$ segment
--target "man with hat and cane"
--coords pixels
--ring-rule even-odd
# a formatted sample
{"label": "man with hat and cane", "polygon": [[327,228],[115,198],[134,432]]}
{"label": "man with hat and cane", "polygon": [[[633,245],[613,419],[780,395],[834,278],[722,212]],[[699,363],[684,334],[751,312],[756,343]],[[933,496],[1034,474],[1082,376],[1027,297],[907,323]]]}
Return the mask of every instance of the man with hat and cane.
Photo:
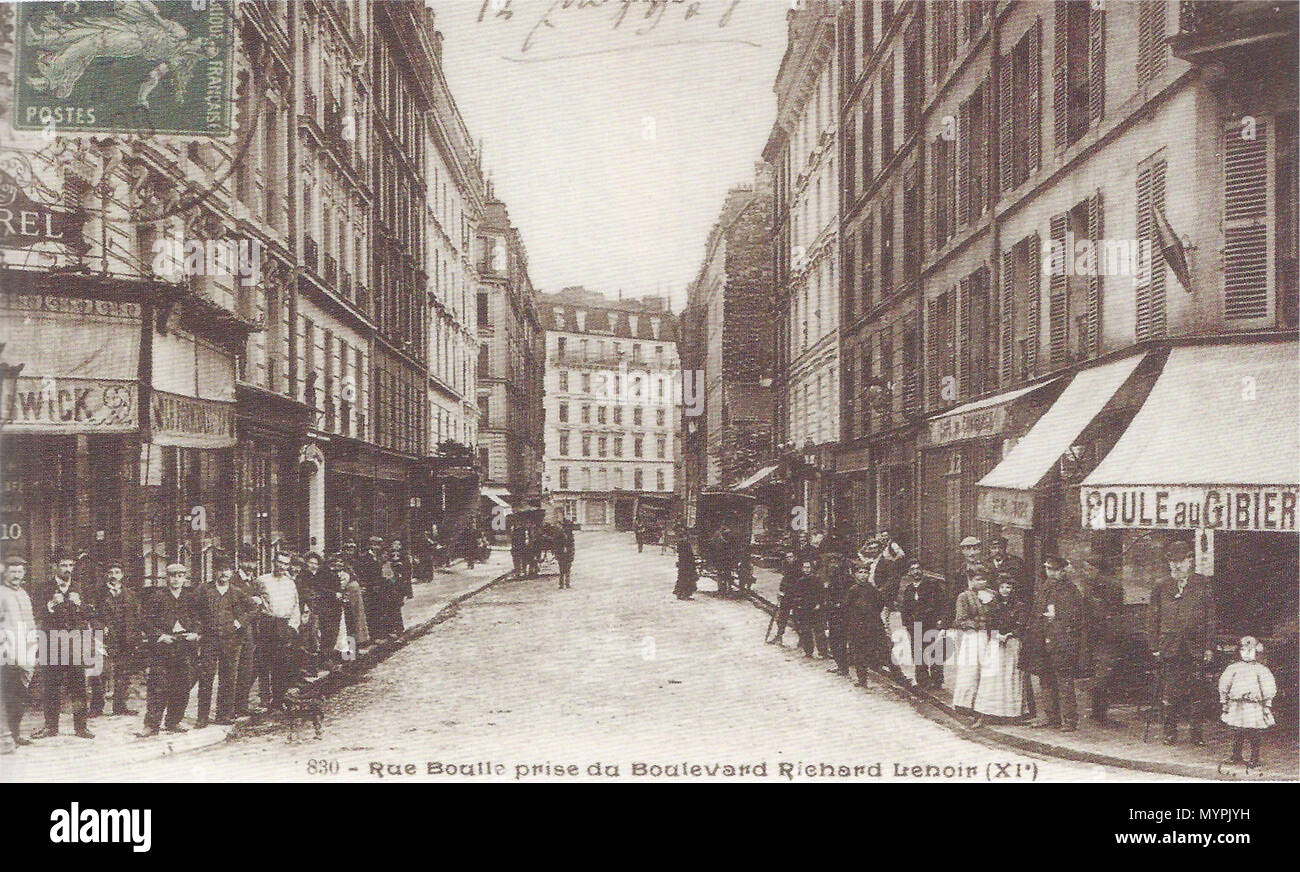
{"label": "man with hat and cane", "polygon": [[183,563],[173,563],[166,566],[167,584],[165,588],[154,590],[146,606],[144,622],[151,649],[144,730],[136,735],[142,738],[157,735],[161,725],[169,732],[177,733],[187,731],[181,724],[188,701],[195,659],[203,621],[203,606],[195,589],[186,586],[189,571]]}
{"label": "man with hat and cane", "polygon": [[1170,574],[1155,585],[1151,595],[1147,616],[1147,639],[1157,666],[1157,698],[1161,712],[1165,744],[1176,744],[1178,709],[1185,708],[1190,730],[1189,740],[1196,745],[1204,745],[1201,724],[1203,716],[1201,694],[1203,690],[1201,672],[1212,660],[1216,619],[1213,591],[1207,578],[1193,571],[1194,549],[1186,541],[1175,541],[1166,547],[1165,554]]}
{"label": "man with hat and cane", "polygon": [[129,708],[130,680],[135,667],[141,636],[141,616],[140,605],[135,593],[124,585],[123,561],[111,557],[106,562],[106,578],[96,604],[94,627],[103,634],[104,660],[102,673],[90,678],[91,694],[90,717],[98,717],[104,713],[106,696],[111,694],[113,702],[111,713],[115,715],[135,715],[139,713]]}
{"label": "man with hat and cane", "polygon": [[909,636],[915,673],[915,684],[921,688],[940,688],[943,684],[943,657],[945,645],[934,645],[936,633],[940,632],[944,622],[944,592],[939,580],[925,576],[919,562],[914,559],[906,559],[904,574],[894,605],[903,627]]}
{"label": "man with hat and cane", "polygon": [[77,561],[71,553],[61,551],[56,554],[56,570],[54,579],[39,598],[35,610],[39,627],[50,638],[58,634],[73,641],[71,645],[48,646],[47,661],[42,668],[45,726],[31,737],[37,739],[58,735],[61,703],[65,690],[71,701],[75,735],[82,738],[94,738],[87,725],[86,679],[84,662],[60,662],[75,649],[82,650],[80,635],[90,629],[93,607],[72,577]]}
{"label": "man with hat and cane", "polygon": [[0,666],[0,743],[0,753],[12,753],[15,746],[27,745],[31,742],[20,734],[21,723],[27,704],[27,695],[37,658],[36,626],[31,600],[23,586],[26,576],[27,560],[19,555],[10,555],[4,559],[3,585],[0,589]]}

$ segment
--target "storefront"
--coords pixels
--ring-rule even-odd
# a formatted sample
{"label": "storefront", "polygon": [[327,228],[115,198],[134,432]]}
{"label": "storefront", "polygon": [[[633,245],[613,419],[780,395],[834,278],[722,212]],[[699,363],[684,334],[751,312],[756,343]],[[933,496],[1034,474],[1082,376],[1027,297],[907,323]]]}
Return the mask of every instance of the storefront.
{"label": "storefront", "polygon": [[873,471],[870,496],[873,522],[870,529],[864,531],[864,537],[880,531],[887,531],[906,553],[913,554],[918,541],[916,507],[917,450],[915,432],[909,428],[893,435],[875,440],[872,444]]}
{"label": "storefront", "polygon": [[1220,657],[1226,662],[1242,634],[1253,634],[1265,642],[1268,662],[1280,681],[1276,710],[1295,716],[1296,694],[1298,551],[1297,502],[1300,498],[1300,431],[1295,424],[1300,403],[1300,354],[1295,340],[1173,347],[1147,399],[1114,446],[1081,483],[1077,502],[1080,527],[1095,536],[1111,537],[1122,560],[1122,573],[1128,601],[1147,602],[1152,588],[1169,572],[1162,555],[1164,546],[1177,538],[1195,543],[1197,571],[1212,578],[1216,596]]}
{"label": "storefront", "polygon": [[[999,526],[976,518],[976,484],[1002,460],[1012,441],[1026,433],[1050,405],[1062,388],[1060,380],[1048,380],[963,405],[929,419],[920,437],[920,559],[925,568],[948,577],[959,568],[960,560],[957,545],[967,535],[986,540],[1002,531]],[[1009,532],[1010,550],[1034,561],[1031,542]]]}
{"label": "storefront", "polygon": [[841,452],[836,459],[836,474],[833,480],[834,505],[835,509],[834,528],[849,538],[854,545],[858,545],[875,532],[874,477],[872,469],[870,448],[865,446]]}
{"label": "storefront", "polygon": [[[378,535],[387,540],[397,538],[411,542],[409,523],[413,493],[411,464],[378,449],[360,443],[332,444],[326,460],[325,492],[326,502],[326,549],[335,550],[345,541],[354,541],[363,547],[368,536]],[[417,497],[423,503],[424,495]]]}

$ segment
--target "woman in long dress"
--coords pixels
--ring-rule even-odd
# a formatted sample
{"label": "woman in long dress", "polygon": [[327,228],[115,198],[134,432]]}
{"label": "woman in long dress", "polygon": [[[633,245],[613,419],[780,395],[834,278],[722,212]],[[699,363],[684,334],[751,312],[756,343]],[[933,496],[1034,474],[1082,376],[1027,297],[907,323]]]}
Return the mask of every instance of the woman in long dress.
{"label": "woman in long dress", "polygon": [[677,581],[674,590],[674,595],[681,600],[691,600],[696,590],[698,575],[693,549],[690,537],[686,530],[682,528],[677,528],[675,537],[677,544]]}
{"label": "woman in long dress", "polygon": [[987,640],[990,614],[990,606],[995,596],[989,587],[987,577],[981,573],[973,573],[970,582],[970,588],[957,596],[954,626],[958,634],[955,675],[952,704],[959,714],[971,714],[979,685],[981,665]]}
{"label": "woman in long dress", "polygon": [[984,655],[974,707],[976,714],[972,727],[983,725],[986,718],[1005,719],[1019,719],[1024,713],[1023,675],[1020,665],[1021,635],[1023,631],[1024,607],[1015,590],[1013,578],[1007,572],[998,575],[998,596],[991,604],[990,632]]}

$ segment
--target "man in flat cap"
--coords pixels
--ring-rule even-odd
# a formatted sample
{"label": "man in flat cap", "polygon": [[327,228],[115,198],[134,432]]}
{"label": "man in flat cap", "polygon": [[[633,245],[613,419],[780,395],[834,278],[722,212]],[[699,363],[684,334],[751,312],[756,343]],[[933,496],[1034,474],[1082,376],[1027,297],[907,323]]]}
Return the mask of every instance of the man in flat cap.
{"label": "man in flat cap", "polygon": [[197,726],[201,729],[209,724],[214,685],[216,689],[216,723],[220,725],[232,724],[237,711],[238,662],[246,630],[252,623],[259,609],[240,585],[235,582],[236,569],[227,562],[217,563],[213,581],[200,587],[197,592],[201,603],[204,623],[198,661],[198,701]]}
{"label": "man in flat cap", "polygon": [[113,703],[111,713],[115,715],[135,715],[139,713],[129,708],[130,680],[136,664],[141,634],[141,612],[138,597],[126,587],[123,560],[111,558],[105,562],[105,580],[98,593],[94,625],[102,635],[105,653],[102,674],[91,677],[91,717],[98,717],[104,713],[106,696],[111,696]]}
{"label": "man in flat cap", "polygon": [[1200,671],[1212,660],[1216,619],[1213,591],[1207,578],[1193,571],[1194,549],[1186,541],[1174,541],[1166,547],[1165,555],[1169,568],[1169,575],[1156,584],[1152,592],[1147,614],[1147,639],[1158,666],[1159,697],[1166,744],[1177,742],[1178,709],[1184,709],[1190,728],[1190,741],[1197,745],[1204,744],[1201,728]]}
{"label": "man in flat cap", "polygon": [[179,733],[187,730],[181,723],[187,706],[203,621],[203,610],[197,591],[187,586],[188,568],[179,562],[166,566],[167,587],[153,589],[145,609],[144,624],[150,649],[150,665],[148,678],[144,730],[136,735],[143,737],[156,735],[161,725],[169,732]]}
{"label": "man in flat cap", "polygon": [[56,568],[54,578],[37,599],[35,610],[39,627],[52,638],[58,636],[72,640],[70,645],[47,646],[47,660],[41,672],[44,689],[45,727],[32,735],[36,739],[58,735],[62,698],[65,692],[71,701],[75,735],[82,738],[94,738],[87,726],[87,712],[85,662],[64,662],[77,659],[67,656],[75,648],[81,651],[85,632],[91,629],[92,604],[73,577],[77,561],[69,551],[56,552]]}
{"label": "man in flat cap", "polygon": [[1068,575],[1069,565],[1065,559],[1055,554],[1044,557],[1045,582],[1041,585],[1030,616],[1030,631],[1027,641],[1028,655],[1026,669],[1038,675],[1044,696],[1043,719],[1034,726],[1058,728],[1067,732],[1077,730],[1078,719],[1074,680],[1082,675],[1088,661],[1086,631],[1086,606],[1083,596]]}
{"label": "man in flat cap", "polygon": [[20,732],[22,718],[27,706],[27,695],[37,658],[36,625],[30,597],[24,588],[27,568],[27,560],[19,555],[10,555],[4,559],[3,584],[0,588],[0,711],[0,753],[11,753],[16,745],[27,745],[31,743]]}
{"label": "man in flat cap", "polygon": [[[909,635],[915,670],[915,683],[922,688],[943,686],[943,646],[934,645],[935,635],[942,625],[945,606],[945,596],[940,580],[925,576],[918,560],[907,558],[904,562],[904,574],[894,605],[903,627]],[[926,656],[926,651],[930,652],[930,663]]]}

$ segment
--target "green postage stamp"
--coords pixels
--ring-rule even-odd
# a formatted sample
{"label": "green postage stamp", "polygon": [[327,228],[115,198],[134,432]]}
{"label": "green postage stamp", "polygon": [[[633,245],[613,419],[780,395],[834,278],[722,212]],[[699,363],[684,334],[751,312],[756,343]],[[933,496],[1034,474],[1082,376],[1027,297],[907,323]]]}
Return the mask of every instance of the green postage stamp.
{"label": "green postage stamp", "polygon": [[47,130],[55,134],[88,132],[169,134],[178,136],[226,138],[232,133],[231,87],[233,35],[232,0],[120,0],[88,2],[24,2],[17,5],[13,124],[16,130]]}

